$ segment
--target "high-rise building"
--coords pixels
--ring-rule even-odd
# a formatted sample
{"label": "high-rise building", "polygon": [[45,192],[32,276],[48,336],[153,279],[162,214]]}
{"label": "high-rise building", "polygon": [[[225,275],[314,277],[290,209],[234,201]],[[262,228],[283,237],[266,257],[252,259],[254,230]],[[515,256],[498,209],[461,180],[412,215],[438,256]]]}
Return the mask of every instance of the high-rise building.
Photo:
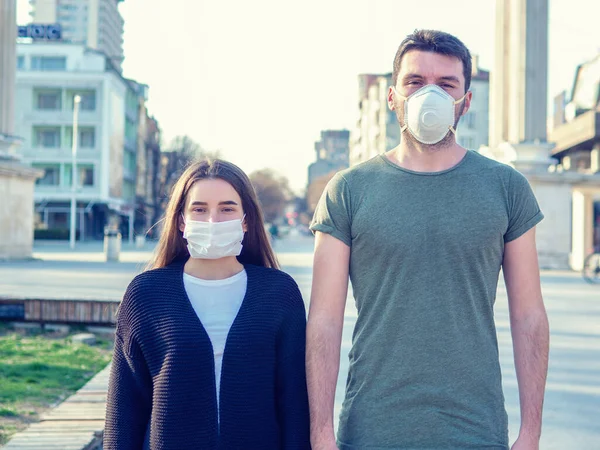
{"label": "high-rise building", "polygon": [[37,24],[60,24],[62,29],[62,40],[84,45],[89,48],[101,51],[110,58],[113,65],[120,70],[124,58],[123,49],[123,36],[124,22],[118,9],[118,5],[122,0],[30,0],[32,8],[31,14],[33,22]]}

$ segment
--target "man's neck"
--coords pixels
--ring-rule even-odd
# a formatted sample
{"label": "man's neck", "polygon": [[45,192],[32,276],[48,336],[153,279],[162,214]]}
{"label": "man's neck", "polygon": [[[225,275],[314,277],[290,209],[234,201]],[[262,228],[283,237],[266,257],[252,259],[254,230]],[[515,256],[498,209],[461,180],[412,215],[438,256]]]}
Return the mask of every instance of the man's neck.
{"label": "man's neck", "polygon": [[431,148],[431,147],[420,149],[403,141],[395,148],[386,153],[386,157],[393,163],[405,169],[417,172],[439,172],[447,170],[455,166],[465,157],[467,150],[459,145],[455,143],[449,146],[438,148]]}

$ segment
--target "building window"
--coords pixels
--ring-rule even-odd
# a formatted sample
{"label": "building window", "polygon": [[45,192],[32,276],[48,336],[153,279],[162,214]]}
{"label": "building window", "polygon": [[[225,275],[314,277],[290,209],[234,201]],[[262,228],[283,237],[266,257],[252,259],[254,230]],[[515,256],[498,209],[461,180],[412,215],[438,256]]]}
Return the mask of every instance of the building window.
{"label": "building window", "polygon": [[69,91],[67,95],[68,95],[69,103],[72,111],[74,107],[74,96],[79,95],[81,99],[80,106],[80,110],[87,111],[96,111],[96,91],[92,90],[83,90],[81,91]]}
{"label": "building window", "polygon": [[34,164],[32,166],[37,169],[44,171],[44,175],[36,180],[36,185],[45,186],[59,186],[59,181],[60,167],[57,165],[48,166],[44,165]]}
{"label": "building window", "polygon": [[60,148],[60,127],[34,127],[34,145],[37,146],[47,148]]}
{"label": "building window", "polygon": [[18,55],[17,58],[17,70],[24,70],[25,68],[25,57],[22,55]]}
{"label": "building window", "polygon": [[39,91],[34,91],[35,99],[35,107],[40,110],[61,110],[61,90],[41,90]]}
{"label": "building window", "polygon": [[[77,183],[79,187],[89,187],[94,186],[94,166],[90,164],[77,164]],[[64,185],[67,186],[72,186],[72,164],[65,164],[64,169],[64,176],[65,174]]]}
{"label": "building window", "polygon": [[[95,148],[95,127],[80,127],[78,130],[78,147],[85,149],[91,149]],[[73,127],[65,127],[65,140],[66,144],[69,148],[72,147],[72,139]]]}
{"label": "building window", "polygon": [[31,61],[31,70],[48,71],[62,71],[66,70],[66,57],[54,57],[36,56],[32,56]]}

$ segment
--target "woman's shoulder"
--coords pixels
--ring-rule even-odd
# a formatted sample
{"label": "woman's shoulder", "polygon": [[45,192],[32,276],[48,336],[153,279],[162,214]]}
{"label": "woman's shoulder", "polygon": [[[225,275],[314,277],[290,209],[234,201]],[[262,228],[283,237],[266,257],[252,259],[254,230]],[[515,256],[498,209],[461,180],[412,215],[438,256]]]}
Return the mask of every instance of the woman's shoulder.
{"label": "woman's shoulder", "polygon": [[279,269],[265,267],[248,264],[244,265],[244,266],[248,275],[257,278],[262,279],[266,281],[284,284],[294,287],[298,287],[296,283],[292,276],[285,272]]}
{"label": "woman's shoulder", "polygon": [[146,299],[151,294],[155,294],[160,291],[162,296],[169,292],[161,292],[165,290],[173,290],[177,285],[176,281],[181,275],[183,268],[183,264],[177,263],[173,263],[165,267],[152,269],[144,271],[134,277],[126,289],[122,304],[123,307],[129,304],[134,304],[138,302],[140,298]]}
{"label": "woman's shoulder", "polygon": [[290,309],[295,309],[301,306],[304,308],[304,304],[300,290],[297,283],[292,276],[282,270],[250,265],[245,265],[249,280],[254,280],[253,284],[258,290],[262,299],[265,300],[269,298],[273,299],[274,303],[284,310]]}

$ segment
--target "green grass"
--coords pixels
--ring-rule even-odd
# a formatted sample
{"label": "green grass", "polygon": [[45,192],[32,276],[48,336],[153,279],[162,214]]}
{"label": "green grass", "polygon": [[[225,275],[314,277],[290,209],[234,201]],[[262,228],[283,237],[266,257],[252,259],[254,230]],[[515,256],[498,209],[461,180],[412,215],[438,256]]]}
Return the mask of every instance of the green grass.
{"label": "green grass", "polygon": [[[42,335],[28,337],[12,333],[0,336],[0,445],[5,443],[10,435],[36,420],[40,411],[63,400],[80,388],[109,362],[111,355],[108,342],[100,340],[95,347],[71,343],[68,338],[57,339]],[[10,331],[6,329],[2,329],[3,334]]]}

